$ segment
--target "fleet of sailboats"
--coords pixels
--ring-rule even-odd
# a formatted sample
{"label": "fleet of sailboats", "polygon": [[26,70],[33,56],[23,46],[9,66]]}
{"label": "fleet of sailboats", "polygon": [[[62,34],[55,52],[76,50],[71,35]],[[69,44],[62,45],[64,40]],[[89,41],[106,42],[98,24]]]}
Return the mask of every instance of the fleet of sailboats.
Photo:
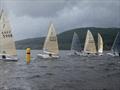
{"label": "fleet of sailboats", "polygon": [[0,13],[0,60],[14,60],[14,61],[18,60],[17,55],[15,44],[14,39],[13,41],[13,36],[11,31],[11,27],[8,19],[6,14],[5,13],[3,9],[2,9]]}
{"label": "fleet of sailboats", "polygon": [[[0,13],[0,60],[12,60],[16,61],[18,60],[17,55],[15,44],[14,39],[13,41],[13,36],[11,31],[11,27],[8,19],[7,16],[3,10],[3,8]],[[85,56],[94,55],[101,55],[99,56],[103,55],[103,39],[100,33],[98,33],[98,40],[97,45],[98,49],[96,49],[96,44],[93,36],[90,30],[88,30],[86,36],[83,52],[82,50],[81,43],[78,36],[76,32],[74,32],[71,45],[71,53],[70,51],[69,55],[81,55]],[[48,33],[45,40],[43,48],[43,53],[41,53],[37,54],[38,57],[45,58],[59,58],[59,53],[58,42],[56,32],[53,24],[51,23],[48,30]],[[120,56],[120,34],[118,31],[118,34],[117,34],[111,49],[111,53],[108,53],[108,55],[116,56]]]}
{"label": "fleet of sailboats", "polygon": [[82,50],[81,44],[78,36],[76,32],[74,32],[71,46],[71,53],[70,51],[69,55],[80,55],[80,54]]}
{"label": "fleet of sailboats", "polygon": [[43,53],[42,54],[38,54],[39,57],[44,58],[59,58],[59,53],[58,42],[56,32],[53,24],[51,22],[49,29],[48,28],[48,33],[44,43],[43,49]]}

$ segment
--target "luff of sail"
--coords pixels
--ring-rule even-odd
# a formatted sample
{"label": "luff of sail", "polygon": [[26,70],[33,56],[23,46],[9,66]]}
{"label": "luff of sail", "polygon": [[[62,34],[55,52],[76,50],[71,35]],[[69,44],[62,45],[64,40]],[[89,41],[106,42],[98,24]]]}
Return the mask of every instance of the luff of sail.
{"label": "luff of sail", "polygon": [[45,40],[45,42],[43,48],[43,52],[48,53],[54,54],[58,54],[59,52],[58,46],[58,42],[56,34],[55,29],[53,24],[50,24],[50,25],[47,36]]}
{"label": "luff of sail", "polygon": [[101,53],[99,54],[103,53],[103,41],[102,37],[98,32],[98,53]]}
{"label": "luff of sail", "polygon": [[87,34],[84,47],[84,53],[94,54],[97,53],[96,48],[95,41],[91,32],[90,32],[88,29]]}
{"label": "luff of sail", "polygon": [[15,44],[13,40],[13,36],[11,30],[10,24],[8,19],[4,11],[3,10],[2,8],[0,15],[0,54],[16,55],[17,55],[16,50]]}
{"label": "luff of sail", "polygon": [[74,32],[74,33],[71,46],[71,50],[72,50],[80,52],[81,50],[81,46],[79,38],[76,32]]}
{"label": "luff of sail", "polygon": [[111,49],[113,53],[120,53],[120,33],[118,32],[113,44],[112,48]]}

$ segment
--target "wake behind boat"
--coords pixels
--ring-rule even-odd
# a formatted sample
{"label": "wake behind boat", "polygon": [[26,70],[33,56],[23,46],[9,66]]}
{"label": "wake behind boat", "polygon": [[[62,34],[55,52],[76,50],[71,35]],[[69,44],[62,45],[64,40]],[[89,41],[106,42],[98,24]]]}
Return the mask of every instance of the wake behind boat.
{"label": "wake behind boat", "polygon": [[56,32],[53,24],[50,24],[50,25],[47,36],[44,43],[43,49],[43,53],[41,54],[37,54],[38,57],[45,58],[59,58],[59,54],[58,43]]}
{"label": "wake behind boat", "polygon": [[106,54],[109,54],[107,55],[116,56],[120,56],[120,33],[118,32],[115,39],[111,49],[111,52]]}
{"label": "wake behind boat", "polygon": [[73,56],[80,55],[80,54],[82,50],[79,38],[76,32],[74,32],[74,33],[71,46],[71,50],[69,54],[67,55]]}
{"label": "wake behind boat", "polygon": [[13,39],[13,36],[11,30],[10,24],[4,11],[3,10],[2,8],[0,15],[0,60],[9,61],[17,61],[18,60],[16,50],[15,43]]}

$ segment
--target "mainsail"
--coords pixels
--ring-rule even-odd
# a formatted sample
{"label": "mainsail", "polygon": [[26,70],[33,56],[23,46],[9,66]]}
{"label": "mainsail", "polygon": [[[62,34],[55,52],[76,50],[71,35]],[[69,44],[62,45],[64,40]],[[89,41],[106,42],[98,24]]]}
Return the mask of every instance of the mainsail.
{"label": "mainsail", "polygon": [[74,32],[74,33],[71,46],[71,50],[72,50],[80,52],[81,50],[81,46],[79,38],[76,32]]}
{"label": "mainsail", "polygon": [[111,47],[112,52],[116,53],[120,53],[120,33],[118,32],[113,44],[112,49]]}
{"label": "mainsail", "polygon": [[16,50],[15,44],[13,40],[13,36],[11,30],[10,24],[4,11],[2,10],[1,9],[0,16],[0,54],[16,55],[17,55]]}
{"label": "mainsail", "polygon": [[46,53],[57,54],[59,53],[58,44],[58,42],[56,34],[55,29],[53,24],[50,24],[50,25],[46,39],[43,47],[43,51]]}
{"label": "mainsail", "polygon": [[96,49],[95,41],[91,32],[90,32],[88,29],[87,34],[84,47],[84,53],[90,53],[93,54],[91,53],[95,54],[97,52]]}
{"label": "mainsail", "polygon": [[103,41],[102,37],[98,32],[98,53],[103,53]]}

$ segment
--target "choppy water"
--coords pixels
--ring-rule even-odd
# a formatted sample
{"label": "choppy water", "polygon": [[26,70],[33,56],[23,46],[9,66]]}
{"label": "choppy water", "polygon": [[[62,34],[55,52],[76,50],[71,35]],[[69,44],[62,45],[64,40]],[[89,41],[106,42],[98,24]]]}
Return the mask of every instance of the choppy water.
{"label": "choppy water", "polygon": [[31,51],[32,55],[32,59],[30,64],[28,65],[26,64],[25,59],[25,51],[23,50],[19,50],[18,53],[18,57],[21,59],[17,62],[6,62],[0,61],[0,90],[120,90],[120,58],[118,57],[103,56],[87,57],[70,57],[66,55],[68,51],[61,51],[60,54],[61,57],[59,59],[49,60],[45,60],[37,58],[36,59],[36,54],[40,52],[40,51],[35,50]]}

